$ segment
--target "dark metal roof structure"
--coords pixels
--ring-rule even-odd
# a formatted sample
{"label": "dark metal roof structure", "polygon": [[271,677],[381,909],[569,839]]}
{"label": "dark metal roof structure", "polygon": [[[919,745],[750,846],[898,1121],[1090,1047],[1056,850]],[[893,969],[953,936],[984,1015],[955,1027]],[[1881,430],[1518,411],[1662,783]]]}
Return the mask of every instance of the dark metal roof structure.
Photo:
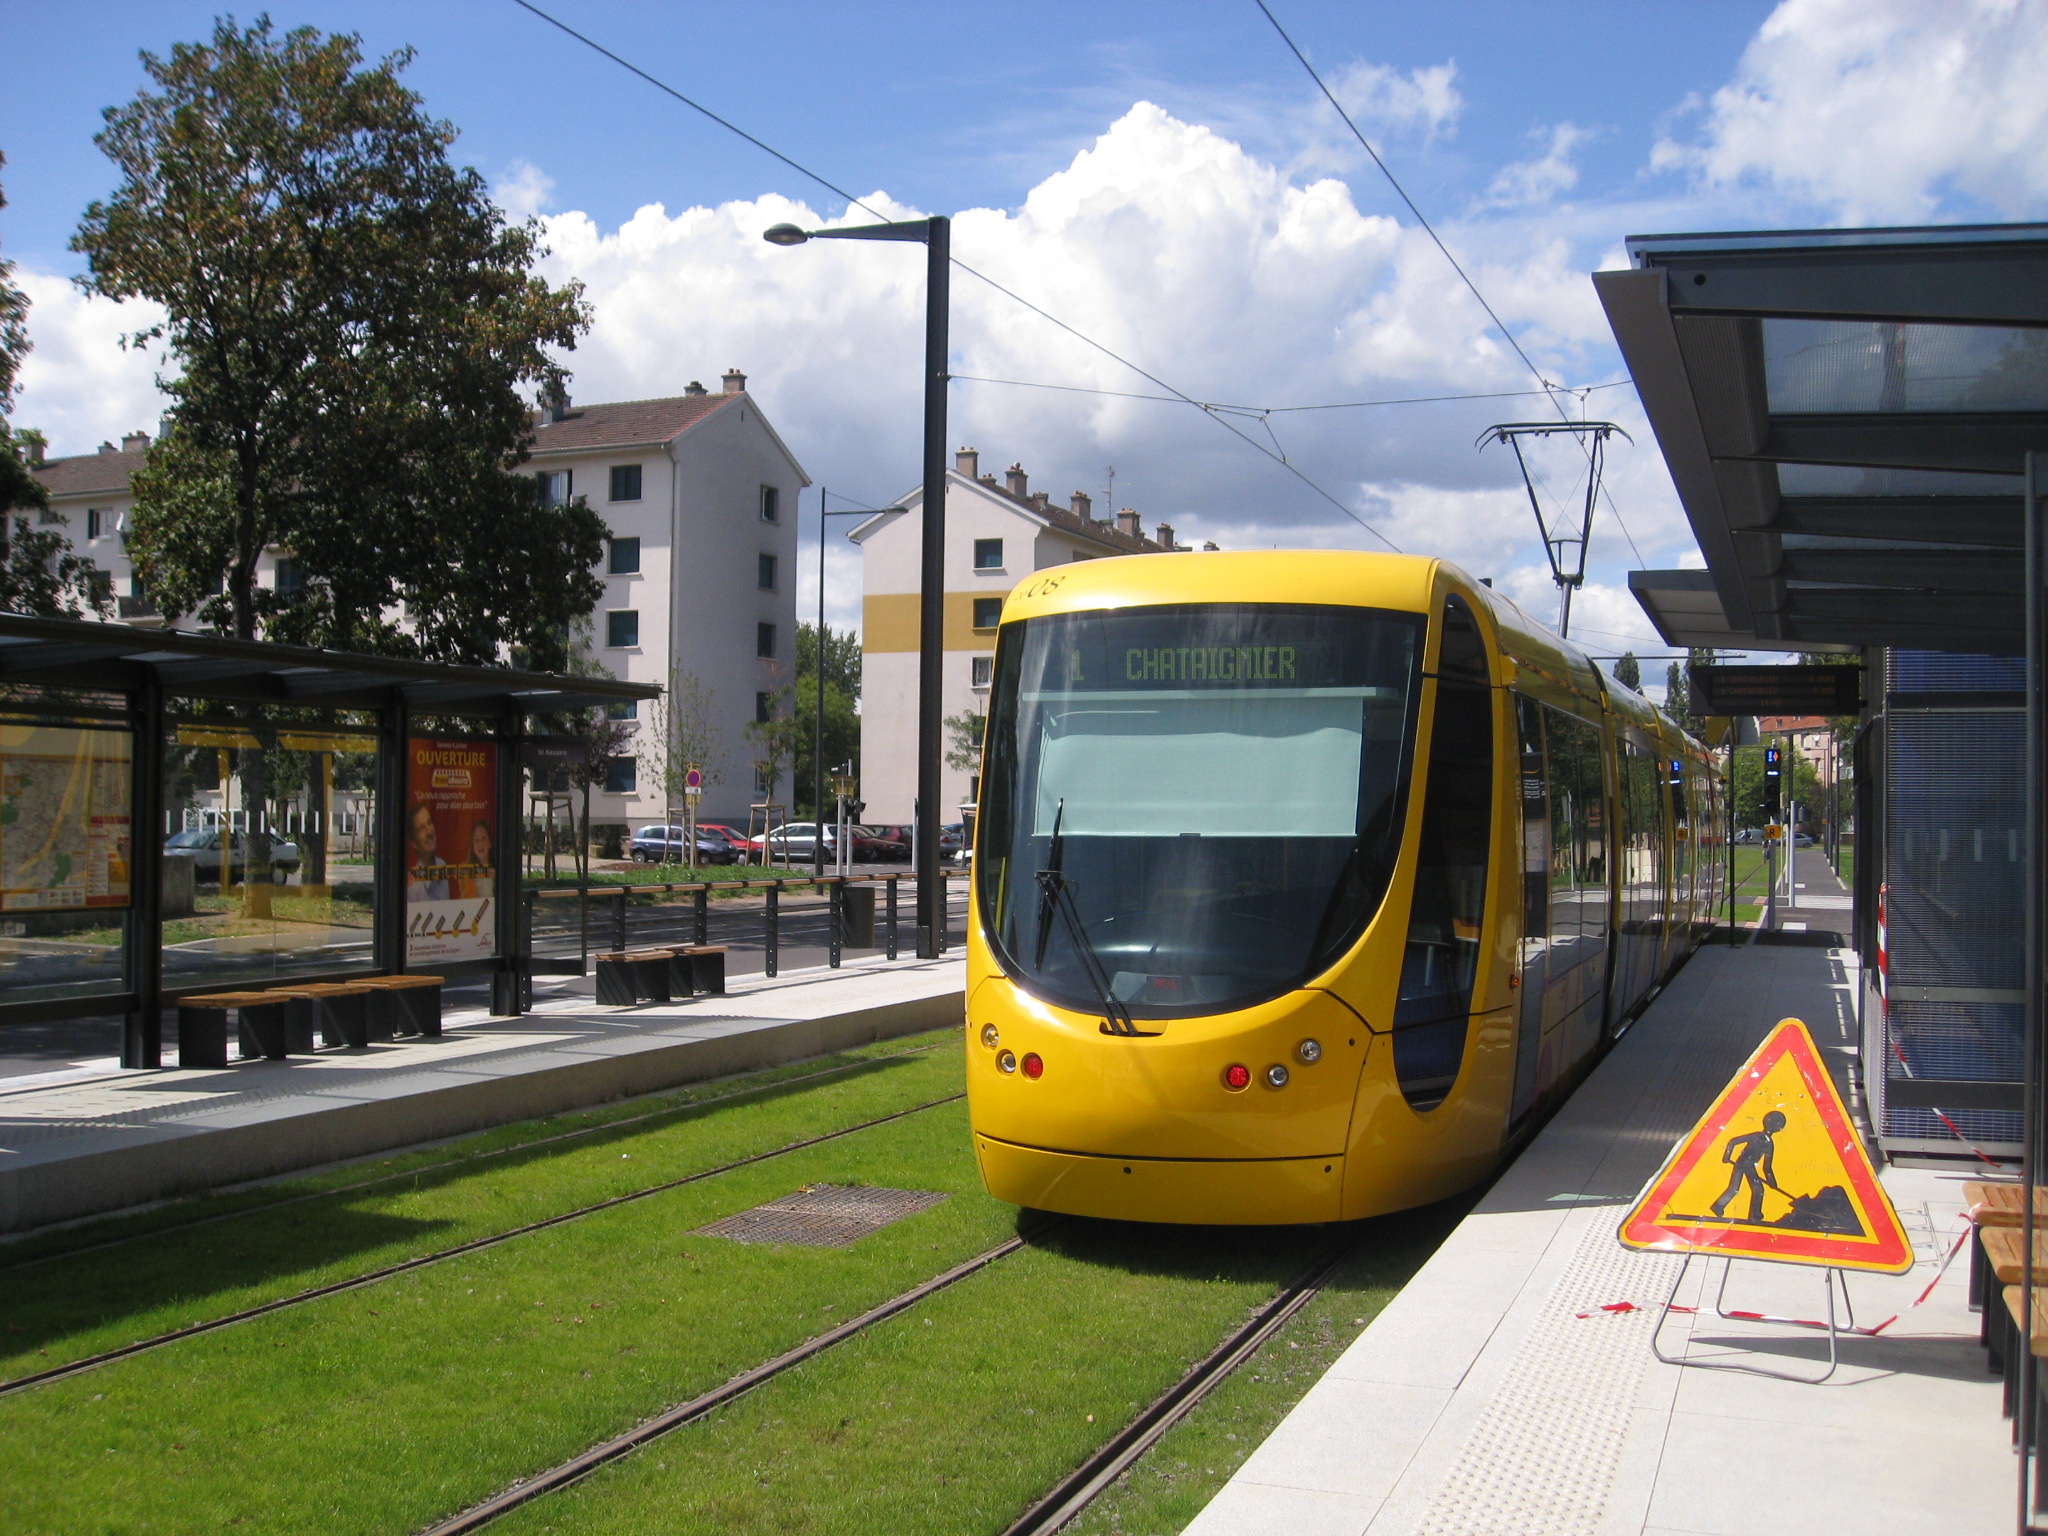
{"label": "dark metal roof structure", "polygon": [[1667,643],[1776,650],[1855,649],[1871,644],[2009,655],[2024,650],[2022,579],[2024,454],[2048,448],[2048,224],[1631,237],[1632,268],[1593,277],[1709,569],[1631,573],[1630,586]]}
{"label": "dark metal roof structure", "polygon": [[346,708],[377,708],[399,693],[413,712],[494,712],[514,705],[532,714],[658,697],[658,685],[490,667],[460,666],[221,638],[91,621],[40,618],[0,613],[0,687],[11,683],[100,690],[129,690],[151,675],[166,693]]}

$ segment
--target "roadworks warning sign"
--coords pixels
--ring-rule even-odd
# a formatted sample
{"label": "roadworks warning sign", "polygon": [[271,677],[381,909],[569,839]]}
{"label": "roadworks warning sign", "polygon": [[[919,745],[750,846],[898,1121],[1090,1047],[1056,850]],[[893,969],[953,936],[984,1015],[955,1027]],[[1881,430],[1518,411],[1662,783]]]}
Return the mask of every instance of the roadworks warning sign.
{"label": "roadworks warning sign", "polygon": [[1911,1246],[1803,1022],[1786,1018],[1753,1054],[1693,1130],[1681,1140],[1619,1228],[1622,1245],[1639,1250],[1694,1252],[1887,1273],[1903,1273],[1915,1262]]}

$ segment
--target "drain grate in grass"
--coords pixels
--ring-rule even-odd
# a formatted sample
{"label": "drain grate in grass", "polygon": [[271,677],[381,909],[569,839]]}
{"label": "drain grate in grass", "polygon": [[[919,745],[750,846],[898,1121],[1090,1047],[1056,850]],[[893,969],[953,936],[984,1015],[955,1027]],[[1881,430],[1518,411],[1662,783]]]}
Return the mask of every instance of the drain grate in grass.
{"label": "drain grate in grass", "polygon": [[822,1184],[807,1186],[794,1193],[698,1229],[699,1234],[755,1244],[792,1244],[840,1249],[911,1214],[927,1209],[948,1197],[943,1193]]}

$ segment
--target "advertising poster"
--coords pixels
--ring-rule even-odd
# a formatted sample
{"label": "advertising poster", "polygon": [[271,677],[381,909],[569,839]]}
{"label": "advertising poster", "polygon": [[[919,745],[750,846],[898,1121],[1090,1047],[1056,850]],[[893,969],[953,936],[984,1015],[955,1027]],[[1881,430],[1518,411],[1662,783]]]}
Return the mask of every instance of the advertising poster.
{"label": "advertising poster", "polygon": [[0,911],[24,912],[129,906],[131,739],[126,732],[25,725],[0,725]]}
{"label": "advertising poster", "polygon": [[407,966],[414,967],[449,961],[488,958],[495,955],[497,852],[495,846],[497,745],[488,741],[413,739],[408,744],[405,842],[407,865]]}

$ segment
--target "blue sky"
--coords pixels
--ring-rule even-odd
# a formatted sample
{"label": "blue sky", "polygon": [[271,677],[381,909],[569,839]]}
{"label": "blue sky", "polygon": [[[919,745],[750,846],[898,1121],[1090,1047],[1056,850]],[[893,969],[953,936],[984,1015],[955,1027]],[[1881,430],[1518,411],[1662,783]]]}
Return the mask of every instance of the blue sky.
{"label": "blue sky", "polygon": [[[1272,406],[1529,387],[1523,370],[1252,4],[709,6],[550,0],[546,8],[841,185],[905,211],[955,213],[957,254],[1201,399]],[[2041,217],[2048,213],[2048,20],[2031,0],[1787,0],[1783,3],[1329,4],[1282,0],[1274,8],[1549,377],[1582,386],[1621,377],[1586,276],[1641,231]],[[276,23],[360,32],[371,55],[411,45],[410,84],[463,132],[456,153],[495,183],[507,208],[544,218],[553,276],[584,281],[598,320],[571,362],[585,400],[668,393],[737,364],[814,477],[863,499],[896,496],[915,479],[917,269],[894,247],[763,248],[758,230],[779,217],[840,218],[840,201],[504,0],[333,3],[274,7]],[[1225,547],[1299,544],[1374,547],[1359,518],[1408,548],[1457,558],[1549,617],[1554,599],[1510,462],[1472,447],[1487,422],[1542,412],[1541,399],[1282,415],[1249,427],[1317,483],[1313,490],[1184,407],[962,383],[953,392],[954,433],[996,466],[1022,461],[1037,487],[1114,499]],[[69,233],[111,176],[92,140],[102,110],[142,85],[136,53],[205,34],[214,8],[163,1],[72,9],[4,0],[10,53],[30,61],[0,97],[0,147],[7,155],[0,252],[21,263],[37,345],[16,417],[71,453],[155,419],[150,359],[117,349],[134,319],[72,293]],[[1611,644],[1655,642],[1623,589],[1626,568],[1698,560],[1631,390],[1593,394],[1586,407],[1634,429],[1638,447],[1616,449],[1610,484],[1627,533],[1603,513],[1577,629]],[[956,371],[1114,390],[1150,387],[966,279],[955,280]],[[833,612],[854,616],[852,552],[835,551]]]}

